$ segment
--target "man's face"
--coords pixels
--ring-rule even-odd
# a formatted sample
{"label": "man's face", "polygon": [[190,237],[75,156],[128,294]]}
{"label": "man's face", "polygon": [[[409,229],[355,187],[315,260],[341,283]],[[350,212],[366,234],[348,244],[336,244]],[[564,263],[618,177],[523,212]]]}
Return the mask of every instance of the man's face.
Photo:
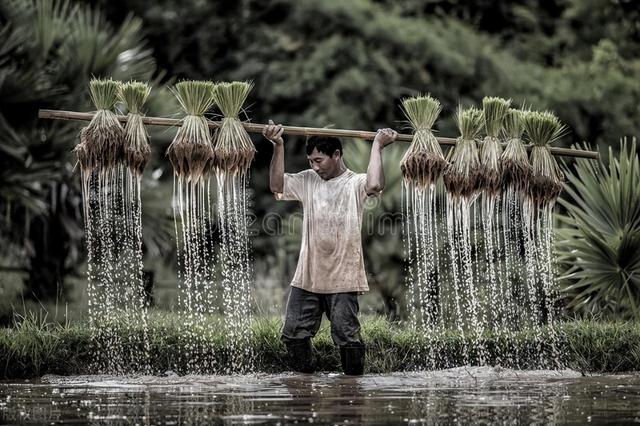
{"label": "man's face", "polygon": [[336,170],[338,170],[340,162],[340,154],[337,149],[332,156],[328,156],[322,152],[318,152],[315,147],[311,154],[307,157],[311,168],[323,179],[327,180],[335,177]]}

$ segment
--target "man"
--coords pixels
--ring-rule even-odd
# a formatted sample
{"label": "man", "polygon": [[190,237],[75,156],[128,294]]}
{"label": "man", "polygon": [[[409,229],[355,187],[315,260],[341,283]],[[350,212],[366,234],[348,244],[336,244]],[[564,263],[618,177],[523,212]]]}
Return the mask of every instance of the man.
{"label": "man", "polygon": [[372,146],[367,174],[357,174],[346,168],[342,156],[342,145],[339,139],[334,137],[310,137],[305,148],[311,168],[295,174],[284,173],[284,154],[283,127],[270,121],[262,134],[274,144],[274,151],[270,167],[270,188],[278,200],[296,200],[303,203],[303,231],[301,248],[295,276],[292,280],[285,321],[282,332],[282,339],[286,345],[291,367],[294,371],[309,373],[314,372],[311,339],[317,333],[324,312],[330,321],[332,339],[339,348],[344,373],[350,375],[363,375],[365,349],[360,333],[360,325],[357,317],[359,308],[357,295],[368,290],[361,245],[361,228],[363,204],[368,196],[378,196],[384,187],[384,176],[381,155],[383,148],[395,140],[397,133],[391,129],[379,129]]}

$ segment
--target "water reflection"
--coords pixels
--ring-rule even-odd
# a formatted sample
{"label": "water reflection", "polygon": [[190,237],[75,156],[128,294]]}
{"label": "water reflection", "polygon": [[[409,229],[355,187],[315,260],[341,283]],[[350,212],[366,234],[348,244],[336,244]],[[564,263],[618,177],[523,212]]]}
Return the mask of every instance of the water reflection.
{"label": "water reflection", "polygon": [[373,424],[410,424],[491,423],[506,424],[610,422],[615,423],[640,421],[640,375],[582,377],[571,371],[525,372],[484,368],[460,368],[434,372],[373,375],[356,378],[333,374],[299,375],[191,376],[152,377],[148,376],[84,376],[66,377],[46,376],[38,382],[0,383],[0,424],[60,424],[64,423],[165,425],[180,424],[288,424],[292,423]]}

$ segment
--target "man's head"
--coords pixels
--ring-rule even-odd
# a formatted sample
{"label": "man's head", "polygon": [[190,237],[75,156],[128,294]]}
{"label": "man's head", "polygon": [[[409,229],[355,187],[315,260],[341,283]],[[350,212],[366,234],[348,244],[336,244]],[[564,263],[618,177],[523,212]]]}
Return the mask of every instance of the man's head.
{"label": "man's head", "polygon": [[325,136],[312,136],[307,140],[306,151],[310,166],[322,179],[327,180],[337,176],[342,166],[342,143],[337,137]]}

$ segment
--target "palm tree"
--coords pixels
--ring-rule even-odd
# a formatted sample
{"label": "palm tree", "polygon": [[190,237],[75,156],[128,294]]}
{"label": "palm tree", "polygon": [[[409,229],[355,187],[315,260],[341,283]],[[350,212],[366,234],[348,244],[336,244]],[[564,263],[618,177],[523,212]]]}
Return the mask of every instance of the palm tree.
{"label": "palm tree", "polygon": [[608,164],[579,159],[575,170],[567,173],[568,183],[565,197],[559,201],[567,210],[567,216],[559,216],[563,227],[558,230],[557,247],[560,265],[564,270],[560,280],[561,290],[568,300],[568,308],[579,314],[593,315],[597,314],[615,318],[640,318],[640,165],[635,140],[631,143],[621,142],[619,156],[615,157],[610,147]]}
{"label": "palm tree", "polygon": [[27,272],[28,295],[40,299],[52,297],[63,290],[64,277],[77,269],[83,258],[83,234],[79,182],[74,173],[75,160],[71,153],[80,125],[75,123],[37,121],[37,113],[39,108],[90,110],[86,88],[90,76],[110,76],[117,79],[150,79],[156,70],[155,61],[142,36],[142,21],[129,15],[120,25],[113,26],[105,20],[100,11],[85,5],[77,5],[67,0],[0,0],[0,132],[3,136],[0,140],[0,254],[4,269]]}

